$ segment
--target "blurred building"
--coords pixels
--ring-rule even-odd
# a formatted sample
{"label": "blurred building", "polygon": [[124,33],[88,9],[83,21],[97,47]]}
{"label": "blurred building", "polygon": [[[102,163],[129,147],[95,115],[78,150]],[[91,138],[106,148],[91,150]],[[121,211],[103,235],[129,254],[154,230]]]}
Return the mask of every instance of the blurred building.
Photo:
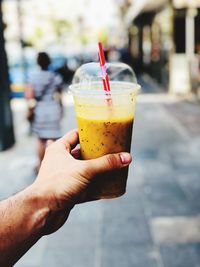
{"label": "blurred building", "polygon": [[[23,35],[22,37],[26,44],[30,44],[36,51],[47,49],[53,53],[61,53],[70,54],[79,52],[83,47],[96,46],[97,40],[100,39],[111,44],[118,42],[122,42],[125,36],[124,29],[121,25],[121,21],[119,17],[118,6],[114,0],[107,1],[107,0],[98,1],[92,0],[77,0],[75,5],[73,0],[62,0],[58,1],[50,0],[4,0],[4,20],[8,26],[5,33],[8,55],[12,54],[12,58],[16,59],[20,53],[19,34]],[[18,11],[17,11],[19,3],[21,7],[21,24],[18,23]]]}
{"label": "blurred building", "polygon": [[[125,16],[125,20],[129,34],[129,50],[131,58],[131,64],[138,73],[147,72],[160,83],[167,87],[168,83],[171,91],[175,90],[179,93],[187,93],[193,89],[198,87],[199,71],[200,39],[200,28],[198,27],[200,24],[200,0],[175,0],[171,1],[165,0],[133,0],[128,8]],[[181,88],[180,84],[184,84],[185,85]]]}
{"label": "blurred building", "polygon": [[0,151],[6,149],[10,147],[14,144],[14,134],[13,127],[11,110],[10,105],[10,88],[8,74],[8,69],[7,58],[5,50],[5,42],[3,33],[5,28],[5,24],[3,22],[2,17],[1,0],[0,2],[0,63],[1,61],[0,68]]}

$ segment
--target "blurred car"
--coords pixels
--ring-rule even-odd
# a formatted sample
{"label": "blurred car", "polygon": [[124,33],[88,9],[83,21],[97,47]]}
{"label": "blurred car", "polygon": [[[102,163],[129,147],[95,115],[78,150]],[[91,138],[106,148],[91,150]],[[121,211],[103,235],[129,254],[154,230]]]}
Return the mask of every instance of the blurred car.
{"label": "blurred car", "polygon": [[28,79],[33,72],[37,70],[37,66],[36,62],[33,57],[27,57],[23,63],[22,59],[16,58],[9,62],[9,78],[11,86],[11,97],[24,97],[24,93],[26,86],[27,82],[28,84]]}

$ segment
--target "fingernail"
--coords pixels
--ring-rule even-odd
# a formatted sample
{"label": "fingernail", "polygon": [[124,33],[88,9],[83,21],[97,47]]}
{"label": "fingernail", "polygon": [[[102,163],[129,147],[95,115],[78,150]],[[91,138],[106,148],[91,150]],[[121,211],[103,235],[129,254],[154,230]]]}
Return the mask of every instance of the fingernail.
{"label": "fingernail", "polygon": [[120,153],[120,157],[122,164],[125,164],[123,165],[128,164],[130,163],[132,159],[130,154],[128,153]]}

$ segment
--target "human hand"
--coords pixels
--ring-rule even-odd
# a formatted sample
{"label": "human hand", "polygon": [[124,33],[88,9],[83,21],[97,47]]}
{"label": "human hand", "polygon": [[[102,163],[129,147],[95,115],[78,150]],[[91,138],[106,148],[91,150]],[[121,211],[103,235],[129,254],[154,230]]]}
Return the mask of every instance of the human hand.
{"label": "human hand", "polygon": [[79,160],[77,159],[80,154],[76,147],[78,143],[78,132],[74,129],[62,138],[51,144],[47,147],[43,161],[37,178],[34,185],[39,194],[41,194],[47,200],[50,211],[50,215],[47,221],[45,233],[50,233],[58,229],[66,220],[70,211],[74,205],[83,202],[92,200],[87,195],[87,190],[93,178],[102,173],[113,170],[122,168],[128,166],[131,161],[131,155],[127,153],[110,154],[93,160]]}

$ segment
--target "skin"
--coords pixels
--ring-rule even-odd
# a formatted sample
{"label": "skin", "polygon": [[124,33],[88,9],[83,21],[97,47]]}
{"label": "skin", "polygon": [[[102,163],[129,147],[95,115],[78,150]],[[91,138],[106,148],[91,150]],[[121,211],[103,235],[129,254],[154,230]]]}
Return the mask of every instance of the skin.
{"label": "skin", "polygon": [[54,232],[60,228],[66,221],[72,208],[77,204],[92,200],[87,197],[87,189],[91,182],[97,175],[113,170],[122,168],[130,164],[132,156],[128,153],[111,154],[92,160],[79,160],[80,152],[76,147],[78,143],[78,132],[75,130],[70,132],[65,136],[55,142],[49,142],[39,173],[34,183],[19,193],[5,200],[0,202],[0,266],[8,267],[12,266],[25,254],[27,250],[43,236]]}
{"label": "skin", "polygon": [[44,157],[46,144],[47,140],[45,140],[38,138],[37,141],[37,153],[39,161],[38,167],[38,171],[40,166],[40,165]]}

